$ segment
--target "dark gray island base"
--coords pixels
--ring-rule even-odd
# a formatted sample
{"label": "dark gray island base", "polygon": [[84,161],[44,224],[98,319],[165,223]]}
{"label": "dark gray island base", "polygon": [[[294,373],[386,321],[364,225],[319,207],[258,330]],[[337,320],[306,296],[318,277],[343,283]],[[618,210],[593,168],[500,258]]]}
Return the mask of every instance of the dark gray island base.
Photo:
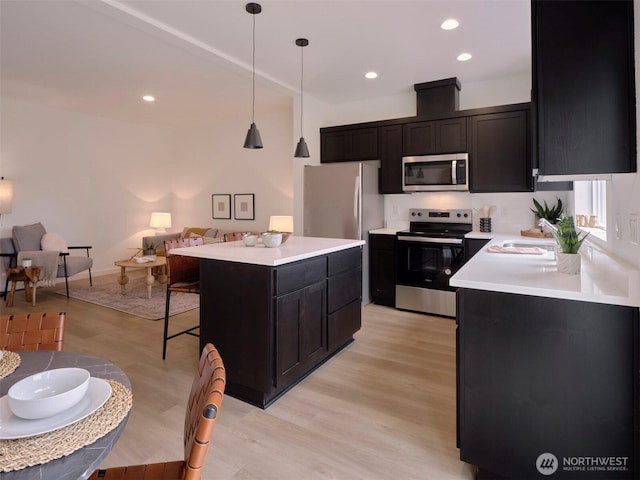
{"label": "dark gray island base", "polygon": [[542,478],[592,480],[640,479],[640,394],[639,309],[633,307],[460,288],[458,292],[458,443],[461,459],[478,467],[478,479],[538,479]]}
{"label": "dark gray island base", "polygon": [[226,393],[264,409],[354,339],[353,334],[361,327],[361,296],[362,292],[361,247],[356,247],[277,266],[271,266],[201,258],[200,345],[213,342],[224,360],[227,376]]}

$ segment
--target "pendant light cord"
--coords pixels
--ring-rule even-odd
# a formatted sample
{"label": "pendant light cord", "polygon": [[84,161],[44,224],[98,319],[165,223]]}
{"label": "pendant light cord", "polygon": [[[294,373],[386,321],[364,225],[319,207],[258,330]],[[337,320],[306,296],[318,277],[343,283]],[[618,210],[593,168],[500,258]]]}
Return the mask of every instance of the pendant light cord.
{"label": "pendant light cord", "polygon": [[252,62],[252,118],[252,123],[255,123],[255,79],[256,77],[255,70],[255,23],[256,25],[255,18],[255,14],[253,14],[253,29]]}
{"label": "pendant light cord", "polygon": [[301,131],[301,137],[304,137],[303,132],[303,122],[304,100],[304,91],[303,87],[304,81],[304,61],[303,57],[304,53],[304,48],[302,45],[300,49],[301,51],[301,78],[300,82],[301,86],[301,105],[300,109],[301,109],[300,121]]}

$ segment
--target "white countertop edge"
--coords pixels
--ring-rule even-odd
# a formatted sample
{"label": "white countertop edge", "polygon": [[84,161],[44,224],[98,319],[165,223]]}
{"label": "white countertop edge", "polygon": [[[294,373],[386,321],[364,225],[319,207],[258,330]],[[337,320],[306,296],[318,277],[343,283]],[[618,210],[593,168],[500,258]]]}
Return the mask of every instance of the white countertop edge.
{"label": "white countertop edge", "polygon": [[369,230],[369,234],[382,235],[395,235],[400,231],[407,229],[405,228],[381,228],[377,229]]}
{"label": "white countertop edge", "polygon": [[181,255],[205,259],[269,266],[278,266],[340,251],[361,246],[365,244],[364,240],[321,238],[313,237],[300,237],[292,236],[279,247],[269,248],[260,243],[253,247],[245,247],[242,241],[228,242],[192,247],[186,247],[172,250],[173,254]]}

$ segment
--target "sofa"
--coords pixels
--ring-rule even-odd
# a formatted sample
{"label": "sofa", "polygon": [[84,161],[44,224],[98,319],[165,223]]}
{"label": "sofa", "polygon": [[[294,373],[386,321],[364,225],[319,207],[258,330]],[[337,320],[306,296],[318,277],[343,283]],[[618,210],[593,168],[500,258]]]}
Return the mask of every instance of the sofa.
{"label": "sofa", "polygon": [[148,246],[156,250],[156,255],[164,255],[164,244],[165,240],[170,240],[178,238],[203,237],[203,244],[210,244],[239,239],[242,234],[251,232],[240,232],[236,230],[212,228],[208,227],[186,227],[180,232],[169,233],[160,235],[146,236],[142,237],[142,248],[144,249]]}

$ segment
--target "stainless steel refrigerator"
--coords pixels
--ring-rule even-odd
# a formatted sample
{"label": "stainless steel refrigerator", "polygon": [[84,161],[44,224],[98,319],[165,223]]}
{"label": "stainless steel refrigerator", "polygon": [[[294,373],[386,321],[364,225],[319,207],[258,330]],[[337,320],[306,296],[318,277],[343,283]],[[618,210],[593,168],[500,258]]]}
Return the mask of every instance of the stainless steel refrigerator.
{"label": "stainless steel refrigerator", "polygon": [[332,238],[360,239],[364,240],[362,268],[363,304],[370,303],[369,286],[369,268],[368,235],[369,230],[384,227],[384,198],[378,192],[378,166],[361,163],[351,162],[304,167],[304,223],[303,232],[304,236]]}

